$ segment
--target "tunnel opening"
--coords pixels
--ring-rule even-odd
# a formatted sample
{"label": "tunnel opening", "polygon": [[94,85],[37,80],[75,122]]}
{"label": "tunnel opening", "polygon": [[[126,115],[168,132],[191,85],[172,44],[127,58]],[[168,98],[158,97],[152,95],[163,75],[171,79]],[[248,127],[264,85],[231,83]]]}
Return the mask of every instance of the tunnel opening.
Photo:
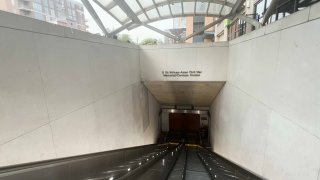
{"label": "tunnel opening", "polygon": [[165,108],[161,110],[161,133],[159,137],[159,142],[162,143],[166,142],[179,143],[191,144],[200,145],[206,147],[210,147],[209,128],[209,112],[206,110],[201,110],[179,109],[167,109]]}

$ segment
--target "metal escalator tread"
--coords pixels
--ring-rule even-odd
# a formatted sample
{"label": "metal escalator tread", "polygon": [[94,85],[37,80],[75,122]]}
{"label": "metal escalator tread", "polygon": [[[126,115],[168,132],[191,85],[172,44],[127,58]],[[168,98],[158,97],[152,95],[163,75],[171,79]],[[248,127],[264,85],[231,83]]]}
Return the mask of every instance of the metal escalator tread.
{"label": "metal escalator tread", "polygon": [[168,176],[168,180],[180,180],[182,179],[184,175],[184,171],[186,158],[186,151],[187,150],[183,149],[179,156],[179,157],[174,167],[170,173],[169,178]]}
{"label": "metal escalator tread", "polygon": [[193,179],[202,180],[211,180],[211,178],[203,164],[197,155],[197,152],[195,148],[189,147],[187,155],[188,162],[187,160],[186,176],[186,180],[195,180]]}
{"label": "metal escalator tread", "polygon": [[178,158],[182,147],[180,146],[171,151],[165,156],[159,160],[149,168],[143,173],[137,177],[136,177],[132,179],[143,180],[162,180],[167,179],[168,176]]}

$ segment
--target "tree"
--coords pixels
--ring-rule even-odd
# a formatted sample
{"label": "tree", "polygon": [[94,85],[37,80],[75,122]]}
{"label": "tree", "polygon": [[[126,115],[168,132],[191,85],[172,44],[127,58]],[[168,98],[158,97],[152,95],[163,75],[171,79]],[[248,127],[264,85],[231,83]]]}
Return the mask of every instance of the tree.
{"label": "tree", "polygon": [[126,34],[123,34],[119,35],[117,39],[120,41],[124,42],[131,43],[133,42],[130,36],[131,35]]}
{"label": "tree", "polygon": [[158,44],[158,40],[153,38],[147,38],[143,40],[140,44],[143,45],[154,45]]}

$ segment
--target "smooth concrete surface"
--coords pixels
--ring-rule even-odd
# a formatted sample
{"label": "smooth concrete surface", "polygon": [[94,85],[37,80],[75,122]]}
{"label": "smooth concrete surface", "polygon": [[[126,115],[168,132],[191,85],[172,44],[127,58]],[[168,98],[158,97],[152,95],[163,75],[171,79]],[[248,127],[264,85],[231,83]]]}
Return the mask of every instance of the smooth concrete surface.
{"label": "smooth concrete surface", "polygon": [[[190,44],[184,44],[151,46],[141,46],[140,54],[141,68],[141,76],[143,81],[212,81],[226,81],[228,58],[228,42],[222,42],[220,43],[196,44],[188,45]],[[164,71],[201,71],[200,76],[178,77],[164,77],[162,73]]]}
{"label": "smooth concrete surface", "polygon": [[189,105],[205,107],[209,107],[213,101],[216,96],[224,85],[224,82],[210,82],[188,81],[162,81],[158,82],[155,81],[151,82],[143,82],[148,89],[154,96],[161,105]]}
{"label": "smooth concrete surface", "polygon": [[64,157],[141,145],[155,143],[158,133],[159,106],[157,102],[140,81],[139,46],[122,43],[99,36],[66,28],[8,13],[0,12],[0,162],[0,166]]}
{"label": "smooth concrete surface", "polygon": [[310,6],[310,11],[309,20],[311,20],[315,19],[320,18],[320,3],[318,3],[316,4],[311,7]]}
{"label": "smooth concrete surface", "polygon": [[[320,37],[319,31],[320,27],[320,19],[314,19],[320,12],[311,9],[318,9],[319,3],[296,14],[281,20],[282,27],[274,23],[268,26],[277,26],[277,28],[267,26],[252,34],[248,34],[230,42],[229,52],[228,77],[226,84],[217,97],[211,107],[212,122],[211,126],[212,132],[212,141],[215,152],[268,179],[292,180],[297,179],[319,180],[320,176],[320,100],[319,93],[320,89],[319,72],[320,65],[319,61]],[[265,32],[269,28],[274,28],[274,30]]]}

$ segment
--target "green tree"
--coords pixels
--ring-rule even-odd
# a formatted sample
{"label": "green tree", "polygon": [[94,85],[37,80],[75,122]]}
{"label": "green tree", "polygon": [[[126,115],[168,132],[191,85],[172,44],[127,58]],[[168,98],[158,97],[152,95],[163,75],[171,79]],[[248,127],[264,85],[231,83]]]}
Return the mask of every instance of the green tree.
{"label": "green tree", "polygon": [[139,43],[142,45],[154,45],[158,44],[158,40],[153,38],[147,38],[141,41],[143,42]]}
{"label": "green tree", "polygon": [[125,34],[120,34],[117,38],[118,40],[123,42],[132,43],[133,42],[130,36],[131,35]]}

